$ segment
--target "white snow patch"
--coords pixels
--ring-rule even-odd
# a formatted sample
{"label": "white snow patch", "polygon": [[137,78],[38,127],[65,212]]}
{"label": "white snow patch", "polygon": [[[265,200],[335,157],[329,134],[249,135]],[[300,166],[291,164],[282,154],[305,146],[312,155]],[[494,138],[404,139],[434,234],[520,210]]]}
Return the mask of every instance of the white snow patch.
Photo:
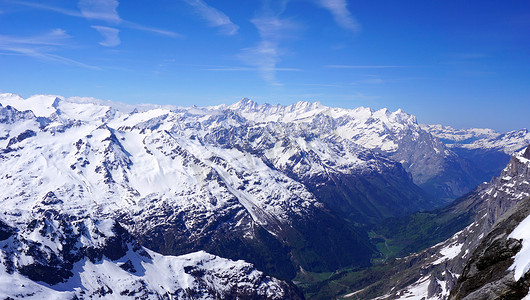
{"label": "white snow patch", "polygon": [[461,251],[463,244],[457,244],[452,244],[445,247],[440,250],[440,254],[442,255],[440,258],[433,262],[434,265],[439,264],[445,261],[452,259],[458,255]]}
{"label": "white snow patch", "polygon": [[530,268],[530,216],[528,216],[520,223],[508,237],[509,238],[522,239],[522,248],[516,255],[513,263],[508,270],[514,270],[514,276],[516,281],[520,279]]}

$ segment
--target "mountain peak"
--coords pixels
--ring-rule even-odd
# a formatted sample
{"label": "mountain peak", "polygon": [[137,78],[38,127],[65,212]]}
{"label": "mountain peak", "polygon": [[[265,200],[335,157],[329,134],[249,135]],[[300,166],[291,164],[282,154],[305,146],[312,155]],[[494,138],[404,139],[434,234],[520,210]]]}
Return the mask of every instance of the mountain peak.
{"label": "mountain peak", "polygon": [[530,145],[529,145],[524,152],[522,156],[523,157],[527,159],[530,159]]}
{"label": "mountain peak", "polygon": [[237,110],[251,110],[255,109],[259,107],[259,104],[256,102],[250,99],[245,97],[239,101],[229,106],[229,108]]}
{"label": "mountain peak", "polygon": [[58,109],[59,105],[59,104],[62,99],[58,98],[60,97],[55,97],[55,98],[51,106],[55,108],[56,109]]}
{"label": "mountain peak", "polygon": [[297,103],[290,105],[286,107],[290,111],[305,111],[303,112],[324,108],[324,106],[319,102],[299,101]]}

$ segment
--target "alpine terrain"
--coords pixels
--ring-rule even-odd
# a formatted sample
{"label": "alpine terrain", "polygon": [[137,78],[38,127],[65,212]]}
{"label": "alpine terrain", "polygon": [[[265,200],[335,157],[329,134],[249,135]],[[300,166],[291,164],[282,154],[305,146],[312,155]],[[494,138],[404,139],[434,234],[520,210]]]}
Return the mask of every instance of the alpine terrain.
{"label": "alpine terrain", "polygon": [[[288,106],[263,104],[244,99],[234,104],[209,107],[134,106],[85,98],[38,95],[25,99],[13,94],[0,94],[0,260],[0,295],[5,298],[69,298],[235,299],[296,299],[305,297],[292,281],[304,286],[298,279],[309,275],[323,276],[341,270],[368,270],[385,254],[373,235],[395,240],[401,227],[428,216],[430,226],[415,240],[399,241],[404,254],[435,246],[397,261],[389,270],[399,269],[400,280],[381,282],[372,279],[357,295],[375,295],[374,288],[392,297],[429,293],[427,297],[446,297],[455,285],[470,291],[467,285],[456,281],[467,272],[463,267],[500,216],[528,196],[528,151],[518,152],[527,142],[528,134],[497,135],[489,131],[461,147],[455,144],[457,132],[444,127],[419,125],[415,117],[402,111],[330,108],[317,103],[301,102]],[[486,177],[500,173],[499,164],[516,151],[500,176],[480,185]],[[523,238],[516,229],[512,239]],[[419,248],[412,247],[416,241],[423,242]]]}

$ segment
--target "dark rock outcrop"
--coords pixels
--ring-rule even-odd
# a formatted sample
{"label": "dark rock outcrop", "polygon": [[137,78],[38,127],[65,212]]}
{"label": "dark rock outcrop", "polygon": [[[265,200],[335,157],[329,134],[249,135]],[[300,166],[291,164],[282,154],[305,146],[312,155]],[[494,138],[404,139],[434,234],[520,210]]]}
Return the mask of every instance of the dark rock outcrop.
{"label": "dark rock outcrop", "polygon": [[530,274],[527,274],[517,281],[515,281],[513,270],[508,269],[513,264],[514,256],[518,253],[522,246],[521,241],[508,237],[515,228],[522,221],[530,214],[530,197],[519,203],[503,215],[497,222],[492,229],[475,250],[471,256],[458,280],[456,287],[452,289],[450,299],[458,300],[463,299],[473,300],[492,299],[521,299],[528,294],[530,285]]}

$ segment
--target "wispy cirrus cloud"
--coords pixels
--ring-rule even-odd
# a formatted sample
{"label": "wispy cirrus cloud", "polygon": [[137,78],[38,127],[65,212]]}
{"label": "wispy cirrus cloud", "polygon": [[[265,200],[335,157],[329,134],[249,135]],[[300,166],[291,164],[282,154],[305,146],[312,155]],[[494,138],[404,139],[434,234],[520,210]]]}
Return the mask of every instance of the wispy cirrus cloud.
{"label": "wispy cirrus cloud", "polygon": [[25,37],[20,37],[0,35],[0,50],[5,51],[7,55],[21,55],[35,58],[40,60],[56,62],[63,64],[76,66],[91,69],[100,69],[99,67],[93,66],[71,59],[51,53],[59,47],[66,45],[71,37],[62,29],[55,29],[40,35]]}
{"label": "wispy cirrus cloud", "polygon": [[347,8],[347,4],[346,0],[315,0],[316,3],[323,8],[327,9],[332,15],[336,23],[340,26],[344,28],[353,32],[357,32],[361,30],[361,26]]}
{"label": "wispy cirrus cloud", "polygon": [[327,65],[324,67],[332,69],[382,69],[401,68],[405,68],[409,66],[399,65]]}
{"label": "wispy cirrus cloud", "polygon": [[[251,67],[247,67],[229,66],[215,66],[213,67],[209,67],[204,69],[204,70],[211,71],[244,71],[258,71],[259,69]],[[298,68],[276,68],[272,71],[275,71],[298,72],[302,70]]]}
{"label": "wispy cirrus cloud", "polygon": [[83,17],[83,15],[78,11],[71,10],[49,5],[36,2],[20,1],[11,1],[7,0],[7,2],[37,9],[50,11],[73,17]]}
{"label": "wispy cirrus cloud", "polygon": [[248,65],[252,66],[257,69],[263,79],[273,85],[281,85],[276,78],[276,72],[281,70],[281,68],[277,68],[277,64],[281,61],[281,57],[287,52],[280,45],[285,39],[290,38],[293,32],[299,27],[296,23],[289,19],[283,18],[273,14],[268,13],[263,16],[257,17],[251,20],[257,29],[261,39],[255,47],[243,48],[239,56],[242,61]]}
{"label": "wispy cirrus cloud", "polygon": [[54,29],[41,35],[25,37],[19,37],[0,35],[0,46],[3,45],[40,45],[55,46],[64,45],[65,41],[71,38],[71,36],[67,34],[65,30],[58,28],[59,29]]}
{"label": "wispy cirrus cloud", "polygon": [[11,3],[42,10],[54,12],[73,17],[82,18],[93,21],[102,21],[117,25],[120,27],[133,29],[162,35],[175,38],[176,37],[182,37],[181,34],[171,31],[163,29],[147,26],[126,20],[122,19],[117,12],[118,1],[112,0],[94,0],[93,3],[87,3],[93,1],[86,0],[82,0],[78,2],[79,11],[40,3],[25,1],[11,1],[7,0]]}
{"label": "wispy cirrus cloud", "polygon": [[146,26],[136,23],[125,20],[122,20],[121,26],[124,27],[137,30],[142,31],[149,33],[152,33],[169,37],[174,38],[181,38],[185,36],[182,34],[167,30],[153,27]]}
{"label": "wispy cirrus cloud", "polygon": [[117,24],[123,22],[117,12],[117,8],[120,3],[116,0],[80,0],[78,3],[79,10],[80,8],[81,15],[87,19],[93,20],[104,21],[109,23],[113,23]]}
{"label": "wispy cirrus cloud", "polygon": [[[261,39],[258,44],[252,47],[242,49],[239,57],[247,64],[252,66],[257,69],[263,79],[273,85],[281,85],[276,78],[276,72],[282,70],[276,66],[280,63],[282,57],[288,52],[285,47],[285,42],[290,41],[296,38],[295,32],[301,27],[291,19],[282,17],[290,0],[279,0],[277,1],[263,1],[263,6],[258,17],[253,18],[251,21],[257,29]],[[357,32],[361,30],[360,25],[348,9],[346,0],[312,0],[317,5],[329,11],[338,25],[353,32]],[[343,66],[335,65],[327,67],[334,68],[362,68],[359,66]]]}
{"label": "wispy cirrus cloud", "polygon": [[113,47],[118,46],[121,42],[119,36],[119,31],[118,29],[104,26],[90,26],[95,29],[102,35],[104,39],[99,44],[106,47]]}
{"label": "wispy cirrus cloud", "polygon": [[101,68],[96,66],[90,65],[68,58],[59,55],[51,54],[53,53],[42,52],[37,49],[27,48],[8,47],[3,50],[11,51],[15,53],[47,61],[55,62],[67,65],[71,65],[94,70],[100,70]]}
{"label": "wispy cirrus cloud", "polygon": [[211,6],[206,3],[202,0],[182,0],[191,6],[200,16],[208,22],[209,26],[215,27],[219,27],[220,33],[227,35],[233,35],[237,34],[239,27],[238,25],[234,24],[226,14]]}

